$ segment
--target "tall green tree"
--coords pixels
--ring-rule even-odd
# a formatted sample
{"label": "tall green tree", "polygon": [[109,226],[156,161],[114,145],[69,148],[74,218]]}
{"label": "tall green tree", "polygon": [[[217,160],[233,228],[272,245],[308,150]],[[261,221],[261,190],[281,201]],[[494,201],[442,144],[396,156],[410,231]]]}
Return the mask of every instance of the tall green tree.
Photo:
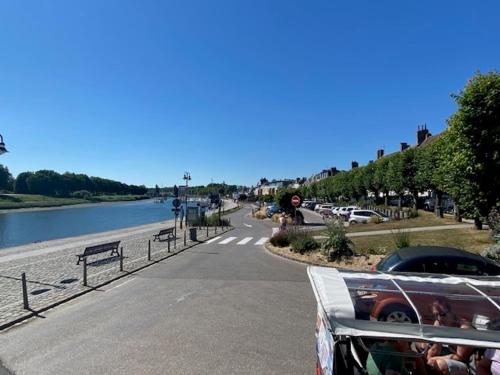
{"label": "tall green tree", "polygon": [[13,178],[7,166],[1,165],[0,163],[0,190],[12,191],[13,189]]}
{"label": "tall green tree", "polygon": [[500,75],[497,71],[485,74],[477,74],[472,78],[461,92],[453,97],[458,105],[458,110],[449,118],[448,125],[446,149],[447,157],[444,164],[447,171],[446,188],[459,202],[462,209],[468,214],[473,217],[477,228],[481,228],[481,217],[485,217],[491,208],[499,205],[500,185]]}

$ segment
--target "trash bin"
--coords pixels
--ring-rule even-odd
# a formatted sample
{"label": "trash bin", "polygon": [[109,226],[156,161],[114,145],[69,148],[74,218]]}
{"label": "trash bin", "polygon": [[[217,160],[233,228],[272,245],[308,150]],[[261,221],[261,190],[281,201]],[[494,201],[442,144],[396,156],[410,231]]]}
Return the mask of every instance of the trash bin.
{"label": "trash bin", "polygon": [[197,228],[189,228],[189,237],[190,241],[197,241]]}

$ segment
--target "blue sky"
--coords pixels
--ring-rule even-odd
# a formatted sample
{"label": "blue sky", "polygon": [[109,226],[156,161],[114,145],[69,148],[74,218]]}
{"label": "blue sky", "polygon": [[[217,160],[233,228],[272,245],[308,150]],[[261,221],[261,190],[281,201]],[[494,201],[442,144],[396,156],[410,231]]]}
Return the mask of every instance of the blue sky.
{"label": "blue sky", "polygon": [[326,167],[349,168],[353,159],[365,165],[381,147],[393,152],[402,140],[414,144],[417,125],[426,123],[433,134],[445,129],[447,118],[457,109],[449,93],[458,92],[475,72],[500,69],[499,1],[314,1],[151,1],[53,0],[49,1],[1,1],[0,6],[0,131],[10,152],[0,157],[15,176],[22,171],[44,169],[78,172],[138,184],[169,186],[182,181],[183,171],[191,171],[193,184],[206,184],[212,180],[251,186],[261,177],[276,178],[307,176]]}

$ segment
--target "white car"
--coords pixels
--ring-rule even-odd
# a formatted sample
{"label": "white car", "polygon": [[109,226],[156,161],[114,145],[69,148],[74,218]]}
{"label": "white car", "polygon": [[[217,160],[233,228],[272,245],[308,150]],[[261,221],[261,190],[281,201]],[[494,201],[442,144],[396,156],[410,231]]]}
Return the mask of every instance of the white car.
{"label": "white car", "polygon": [[359,207],[355,206],[348,206],[344,207],[340,207],[337,213],[338,218],[339,217],[343,217],[345,219],[347,219],[351,211],[359,209]]}
{"label": "white car", "polygon": [[378,220],[382,222],[386,222],[390,220],[387,216],[379,212],[371,210],[361,210],[355,209],[350,212],[348,222],[349,220],[349,224],[366,223],[370,220],[370,218],[374,217],[378,218]]}
{"label": "white car", "polygon": [[315,212],[322,213],[322,211],[327,210],[331,210],[333,206],[332,204],[317,204],[315,207]]}

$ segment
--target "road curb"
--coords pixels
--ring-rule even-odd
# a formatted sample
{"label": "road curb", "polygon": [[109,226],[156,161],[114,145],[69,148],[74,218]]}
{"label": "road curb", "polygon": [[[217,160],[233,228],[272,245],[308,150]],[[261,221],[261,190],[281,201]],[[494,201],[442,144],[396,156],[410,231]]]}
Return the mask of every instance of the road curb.
{"label": "road curb", "polygon": [[[157,260],[152,261],[131,271],[123,271],[123,273],[111,279],[94,286],[90,287],[86,290],[82,291],[46,306],[38,310],[34,310],[11,321],[0,325],[0,332],[1,332],[40,314],[79,297],[96,290],[113,282],[135,273],[144,269],[181,253],[191,248],[201,244],[208,240],[217,236],[215,233],[213,237],[208,237],[205,241],[201,242],[201,241],[188,246],[176,252],[167,255]],[[230,226],[227,230],[220,232],[220,234],[229,232],[235,228]],[[4,369],[0,361],[0,375],[4,375],[3,371]],[[7,369],[5,375],[9,375],[11,374]]]}
{"label": "road curb", "polygon": [[291,261],[302,264],[326,267],[335,268],[337,268],[329,265],[315,263],[310,261],[303,260],[299,260],[292,257],[290,257],[284,254],[274,252],[270,247],[269,249],[269,242],[265,242],[264,247],[266,251],[275,256]]}

